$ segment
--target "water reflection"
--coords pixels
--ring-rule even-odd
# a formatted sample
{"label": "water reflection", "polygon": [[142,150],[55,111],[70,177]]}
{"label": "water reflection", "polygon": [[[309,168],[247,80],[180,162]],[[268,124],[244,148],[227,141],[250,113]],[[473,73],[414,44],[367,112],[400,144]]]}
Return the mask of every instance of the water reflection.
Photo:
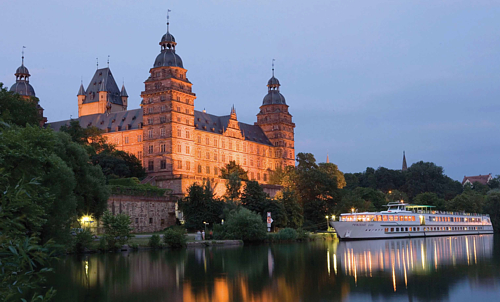
{"label": "water reflection", "polygon": [[491,235],[469,236],[342,242],[329,241],[303,244],[200,248],[175,251],[149,251],[64,258],[56,264],[56,272],[50,282],[58,289],[57,301],[268,301],[367,300],[385,298],[407,300],[411,297],[417,300],[430,300],[451,298],[461,287],[456,284],[468,283],[470,293],[477,297],[500,294],[498,269],[500,265],[493,255],[498,254],[500,241]]}

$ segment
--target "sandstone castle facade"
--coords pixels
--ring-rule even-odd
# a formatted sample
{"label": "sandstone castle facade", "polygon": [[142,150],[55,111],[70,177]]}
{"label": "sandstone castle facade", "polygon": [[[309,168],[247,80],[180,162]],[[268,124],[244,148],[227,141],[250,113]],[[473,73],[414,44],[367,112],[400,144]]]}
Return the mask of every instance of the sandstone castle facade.
{"label": "sandstone castle facade", "polygon": [[[264,98],[257,114],[257,120],[253,125],[238,121],[235,107],[231,108],[229,115],[218,116],[202,111],[195,110],[196,95],[193,91],[181,58],[176,52],[177,43],[167,27],[167,32],[160,40],[160,52],[157,56],[146,80],[140,109],[128,110],[128,96],[124,85],[120,90],[109,67],[97,70],[86,89],[81,84],[78,94],[78,119],[82,127],[94,126],[104,131],[104,136],[119,149],[133,154],[141,160],[148,174],[144,182],[148,182],[160,187],[172,189],[176,195],[184,195],[191,183],[209,180],[218,195],[224,192],[224,181],[220,179],[221,171],[230,161],[234,161],[248,171],[249,178],[264,184],[268,184],[271,171],[277,168],[295,164],[294,135],[295,126],[284,97],[280,92],[280,82],[273,75],[267,84],[268,92]],[[48,124],[55,130],[69,124],[70,120]]]}

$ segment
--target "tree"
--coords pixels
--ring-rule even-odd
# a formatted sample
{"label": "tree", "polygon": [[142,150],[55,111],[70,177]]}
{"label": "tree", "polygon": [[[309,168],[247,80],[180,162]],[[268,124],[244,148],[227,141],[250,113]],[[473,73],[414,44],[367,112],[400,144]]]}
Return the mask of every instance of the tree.
{"label": "tree", "polygon": [[249,180],[247,173],[243,168],[234,161],[230,161],[226,166],[225,168],[221,168],[221,178],[225,179],[229,179],[230,175],[234,173],[236,173],[240,180],[246,181]]}
{"label": "tree", "polygon": [[264,192],[260,184],[256,181],[248,181],[242,194],[241,198],[241,202],[244,207],[258,214],[262,217],[263,221],[265,221],[267,216],[267,212],[271,212],[273,220],[273,226],[280,227],[286,227],[288,221],[285,209],[283,204],[277,200],[271,200],[268,195],[268,194]]}
{"label": "tree", "polygon": [[327,174],[332,178],[335,178],[337,182],[337,189],[341,189],[346,186],[346,182],[344,176],[344,175],[340,170],[339,172],[338,166],[332,163],[320,163],[318,169],[319,167],[319,170]]}
{"label": "tree", "polygon": [[486,196],[484,207],[485,212],[489,214],[490,216],[491,221],[494,228],[495,232],[499,232],[500,230],[500,191],[496,190],[494,191],[490,191]]}
{"label": "tree", "polygon": [[222,201],[214,197],[209,182],[202,185],[195,183],[189,187],[187,196],[179,202],[179,207],[183,212],[185,219],[185,227],[190,230],[200,230],[205,227],[204,222],[208,223],[212,225],[215,223],[220,223],[224,205]]}
{"label": "tree", "polygon": [[14,125],[23,127],[28,124],[36,126],[40,125],[42,118],[38,112],[38,106],[39,102],[38,98],[34,97],[27,99],[17,94],[10,92],[5,88],[3,87],[3,83],[0,83],[0,121]]}
{"label": "tree", "polygon": [[233,201],[239,199],[240,195],[240,192],[242,184],[241,180],[237,173],[238,172],[234,172],[229,175],[229,176],[226,182],[226,196],[229,200]]}
{"label": "tree", "polygon": [[414,199],[414,203],[420,205],[427,205],[434,206],[436,210],[445,210],[445,200],[441,198],[438,197],[436,193],[428,192],[424,193],[421,193],[417,195]]}
{"label": "tree", "polygon": [[277,194],[276,199],[283,204],[286,213],[287,221],[286,227],[297,229],[302,227],[303,222],[303,218],[302,209],[297,199],[295,192],[287,188]]}
{"label": "tree", "polygon": [[108,247],[113,249],[118,248],[127,243],[132,236],[131,234],[132,230],[130,218],[128,215],[120,213],[121,214],[113,215],[107,210],[102,217],[102,221],[104,232],[104,237],[108,244]]}
{"label": "tree", "polygon": [[387,202],[398,202],[402,201],[407,202],[409,201],[407,194],[398,190],[391,190],[393,191],[389,191],[386,195]]}
{"label": "tree", "polygon": [[489,189],[500,189],[500,175],[495,175],[497,176],[493,178],[488,182],[488,186],[491,188]]}
{"label": "tree", "polygon": [[70,238],[70,226],[80,213],[86,212],[99,218],[106,204],[110,192],[105,185],[105,179],[99,167],[94,167],[89,163],[86,151],[80,146],[70,140],[66,133],[56,133],[51,130],[28,125],[26,128],[10,127],[2,131],[0,143],[0,166],[4,168],[4,174],[3,187],[13,187],[23,180],[36,180],[40,185],[34,188],[30,195],[34,209],[39,208],[44,209],[42,217],[45,221],[41,229],[33,224],[26,224],[27,232],[34,234],[41,232],[41,237],[44,242],[53,237],[58,243],[68,242]]}
{"label": "tree", "polygon": [[471,190],[468,190],[459,195],[454,198],[446,202],[446,209],[449,211],[456,211],[472,213],[482,213],[483,204],[484,200],[484,196],[478,193]]}
{"label": "tree", "polygon": [[72,141],[80,145],[85,147],[94,165],[99,165],[106,177],[117,177],[121,178],[136,177],[141,179],[145,177],[146,173],[142,165],[141,161],[136,158],[135,155],[117,149],[112,145],[106,142],[106,138],[102,135],[103,131],[95,127],[91,127],[85,128],[81,127],[78,120],[71,120],[69,126],[64,125],[60,128],[60,132],[66,133],[70,135]]}
{"label": "tree", "polygon": [[420,193],[431,192],[437,193],[438,197],[447,199],[457,195],[463,190],[459,182],[452,180],[444,174],[443,168],[434,164],[435,163],[419,161],[421,162],[414,163],[406,172],[406,182],[403,189],[408,195],[411,200]]}
{"label": "tree", "polygon": [[405,179],[404,172],[400,170],[393,170],[382,167],[380,167],[374,172],[376,183],[376,188],[384,192],[392,191],[397,190],[405,184]]}

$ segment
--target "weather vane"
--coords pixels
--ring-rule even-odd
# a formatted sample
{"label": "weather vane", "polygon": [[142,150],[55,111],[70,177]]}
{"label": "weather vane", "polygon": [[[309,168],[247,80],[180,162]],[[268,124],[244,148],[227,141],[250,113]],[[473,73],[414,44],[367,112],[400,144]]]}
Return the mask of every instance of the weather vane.
{"label": "weather vane", "polygon": [[169,13],[172,11],[169,9],[167,9],[167,32],[169,32]]}
{"label": "weather vane", "polygon": [[109,61],[110,55],[108,55],[107,62],[107,66],[109,69]]}
{"label": "weather vane", "polygon": [[22,65],[24,65],[24,49],[27,47],[23,46],[22,46]]}
{"label": "weather vane", "polygon": [[98,58],[96,58],[96,62],[97,68],[98,70],[99,63],[98,62]]}
{"label": "weather vane", "polygon": [[275,59],[272,59],[272,75],[274,78],[274,65]]}

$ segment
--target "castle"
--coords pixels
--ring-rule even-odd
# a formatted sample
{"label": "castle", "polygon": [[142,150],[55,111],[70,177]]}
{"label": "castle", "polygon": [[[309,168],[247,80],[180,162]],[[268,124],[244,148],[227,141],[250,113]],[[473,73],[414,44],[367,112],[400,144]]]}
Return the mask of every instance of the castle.
{"label": "castle", "polygon": [[[249,178],[265,185],[269,182],[271,171],[277,168],[295,164],[294,135],[295,126],[284,97],[280,92],[280,81],[273,75],[267,84],[268,91],[262,102],[257,115],[257,121],[253,125],[238,121],[235,107],[231,108],[229,115],[219,116],[196,110],[194,106],[196,95],[193,91],[181,58],[176,52],[177,44],[174,37],[170,32],[167,22],[167,31],[159,42],[160,50],[145,82],[145,87],[141,94],[141,108],[128,110],[128,96],[124,86],[119,90],[110,68],[97,69],[86,89],[81,84],[78,94],[78,120],[82,127],[96,127],[104,131],[103,136],[118,149],[134,154],[143,164],[148,175],[143,182],[151,183],[162,188],[172,189],[175,195],[184,195],[191,184],[209,179],[216,194],[222,195],[225,189],[224,180],[220,179],[221,171],[230,161],[234,161],[247,171]],[[50,127],[57,131],[64,125],[69,125],[71,120],[48,123]],[[34,94],[32,87],[28,92]]]}

